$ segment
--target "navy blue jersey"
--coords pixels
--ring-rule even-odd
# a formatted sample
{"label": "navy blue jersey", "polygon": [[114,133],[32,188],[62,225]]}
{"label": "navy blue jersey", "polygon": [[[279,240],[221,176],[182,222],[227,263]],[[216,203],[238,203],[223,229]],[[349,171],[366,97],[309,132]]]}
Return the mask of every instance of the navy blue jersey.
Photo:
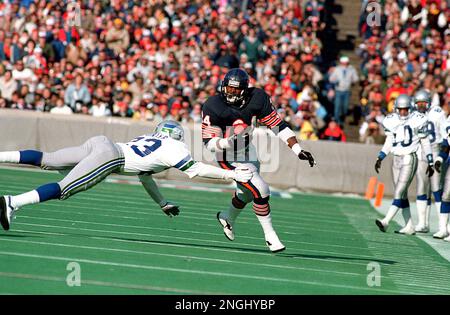
{"label": "navy blue jersey", "polygon": [[250,88],[247,95],[240,107],[236,106],[231,106],[225,103],[221,95],[217,95],[213,96],[208,99],[203,106],[202,111],[202,137],[205,143],[215,137],[224,137],[226,133],[227,128],[232,126],[236,123],[244,123],[250,126],[254,116],[262,124],[272,129],[277,133],[288,126],[279,116],[271,101],[270,97],[266,92],[259,88]]}

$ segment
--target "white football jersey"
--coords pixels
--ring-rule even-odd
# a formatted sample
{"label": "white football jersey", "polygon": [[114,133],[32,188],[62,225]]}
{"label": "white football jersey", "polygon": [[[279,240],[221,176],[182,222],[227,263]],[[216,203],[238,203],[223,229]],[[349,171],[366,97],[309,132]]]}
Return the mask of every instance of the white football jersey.
{"label": "white football jersey", "polygon": [[428,120],[427,127],[429,135],[429,139],[432,146],[435,146],[440,144],[446,135],[445,131],[446,125],[446,115],[440,106],[432,106],[426,115]]}
{"label": "white football jersey", "polygon": [[450,116],[448,116],[448,117],[445,122],[445,123],[442,128],[441,131],[443,135],[443,141],[446,140],[447,140],[448,143],[450,143]]}
{"label": "white football jersey", "polygon": [[383,126],[387,135],[389,135],[392,140],[391,152],[395,155],[405,155],[418,151],[420,144],[420,139],[424,138],[428,135],[427,126],[428,121],[425,115],[418,112],[413,112],[406,120],[402,120],[397,113],[389,114],[383,121]]}
{"label": "white football jersey", "polygon": [[192,158],[189,149],[185,143],[173,139],[168,136],[157,133],[145,135],[136,138],[127,143],[117,143],[121,148],[124,154],[125,161],[124,172],[125,175],[150,174],[158,173],[173,167],[186,172],[190,167],[196,163]]}

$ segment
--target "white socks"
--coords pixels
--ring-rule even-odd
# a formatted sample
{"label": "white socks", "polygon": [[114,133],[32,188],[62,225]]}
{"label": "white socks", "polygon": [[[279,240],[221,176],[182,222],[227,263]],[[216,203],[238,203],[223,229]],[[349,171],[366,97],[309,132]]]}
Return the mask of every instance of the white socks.
{"label": "white socks", "polygon": [[418,218],[418,226],[423,227],[428,227],[427,212],[428,207],[427,204],[427,200],[417,200],[416,202]]}
{"label": "white socks", "polygon": [[446,232],[447,234],[447,226],[449,218],[449,213],[439,213],[439,232]]}
{"label": "white socks", "polygon": [[402,215],[405,222],[405,228],[413,228],[413,224],[411,216],[410,208],[403,208],[402,211]]}
{"label": "white socks", "polygon": [[226,211],[226,215],[230,223],[233,225],[236,219],[242,211],[244,209],[238,209],[236,208],[231,204],[227,212]]}
{"label": "white socks", "polygon": [[[436,212],[439,219],[440,212],[441,202],[435,202]],[[428,206],[427,211],[427,221],[425,222],[429,223],[431,221],[429,221],[431,209],[431,206]]]}
{"label": "white socks", "polygon": [[265,235],[267,235],[275,232],[273,228],[272,223],[271,214],[269,213],[268,215],[264,216],[262,216],[256,215],[260,223]]}
{"label": "white socks", "polygon": [[16,164],[20,162],[20,152],[18,151],[8,151],[4,152],[0,152],[0,163],[16,163]]}
{"label": "white socks", "polygon": [[11,205],[15,208],[20,208],[26,205],[35,204],[40,202],[39,194],[36,190],[32,190],[32,191],[15,196],[11,196]]}
{"label": "white socks", "polygon": [[389,223],[392,219],[397,213],[399,209],[399,207],[392,205],[391,205],[384,219],[382,220],[384,224],[388,225]]}

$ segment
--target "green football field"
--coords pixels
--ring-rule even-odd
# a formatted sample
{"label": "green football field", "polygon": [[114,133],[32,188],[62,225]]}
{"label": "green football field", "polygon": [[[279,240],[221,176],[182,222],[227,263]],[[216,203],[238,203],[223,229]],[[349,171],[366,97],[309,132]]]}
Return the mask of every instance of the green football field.
{"label": "green football field", "polygon": [[[325,195],[293,194],[291,199],[273,197],[271,203],[274,225],[288,250],[277,254],[270,253],[264,244],[263,233],[249,205],[241,215],[236,226],[236,240],[232,243],[225,238],[215,216],[217,211],[229,204],[230,194],[226,193],[173,189],[161,189],[167,198],[182,205],[180,216],[173,218],[166,217],[151,201],[141,186],[123,184],[103,183],[88,191],[77,195],[66,201],[55,201],[27,207],[18,212],[11,231],[0,231],[0,294],[247,294],[446,294],[450,288],[450,264],[425,243],[416,237],[393,234],[395,223],[388,233],[380,233],[373,222],[378,213],[363,199],[334,197]],[[60,178],[58,174],[7,169],[0,169],[0,194],[17,194]],[[73,280],[73,263],[80,268],[80,286],[69,286],[66,279]],[[375,278],[379,269],[382,278]]]}

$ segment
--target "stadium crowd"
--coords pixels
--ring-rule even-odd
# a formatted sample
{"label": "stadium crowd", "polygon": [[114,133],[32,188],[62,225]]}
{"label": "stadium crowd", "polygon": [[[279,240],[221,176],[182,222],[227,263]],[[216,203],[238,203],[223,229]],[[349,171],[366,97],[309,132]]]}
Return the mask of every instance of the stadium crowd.
{"label": "stadium crowd", "polygon": [[63,114],[77,113],[96,116],[117,116],[156,121],[174,119],[183,122],[200,122],[202,105],[209,95],[215,94],[221,79],[229,68],[238,67],[245,68],[251,76],[253,86],[261,87],[270,94],[280,114],[299,134],[302,139],[316,139],[345,140],[338,124],[331,122],[331,130],[327,124],[332,117],[334,92],[331,85],[325,88],[318,83],[328,80],[328,68],[323,59],[323,34],[327,27],[327,11],[323,0],[302,0],[240,1],[232,0],[202,1],[167,0],[133,1],[114,0],[110,1],[78,1],[70,7],[80,10],[68,10],[67,1],[49,0],[9,0],[0,4],[0,107],[24,109]]}
{"label": "stadium crowd", "polygon": [[[427,88],[433,94],[433,105],[440,105],[448,115],[450,108],[450,11],[447,0],[387,0],[383,1],[363,0],[359,26],[359,31],[363,41],[359,48],[359,54],[362,59],[360,70],[361,74],[361,87],[360,104],[354,114],[364,119],[360,129],[360,141],[367,143],[382,143],[383,133],[381,123],[386,114],[392,112],[395,99],[401,93],[412,95],[420,88]],[[380,12],[379,17],[375,16],[373,10]]]}

